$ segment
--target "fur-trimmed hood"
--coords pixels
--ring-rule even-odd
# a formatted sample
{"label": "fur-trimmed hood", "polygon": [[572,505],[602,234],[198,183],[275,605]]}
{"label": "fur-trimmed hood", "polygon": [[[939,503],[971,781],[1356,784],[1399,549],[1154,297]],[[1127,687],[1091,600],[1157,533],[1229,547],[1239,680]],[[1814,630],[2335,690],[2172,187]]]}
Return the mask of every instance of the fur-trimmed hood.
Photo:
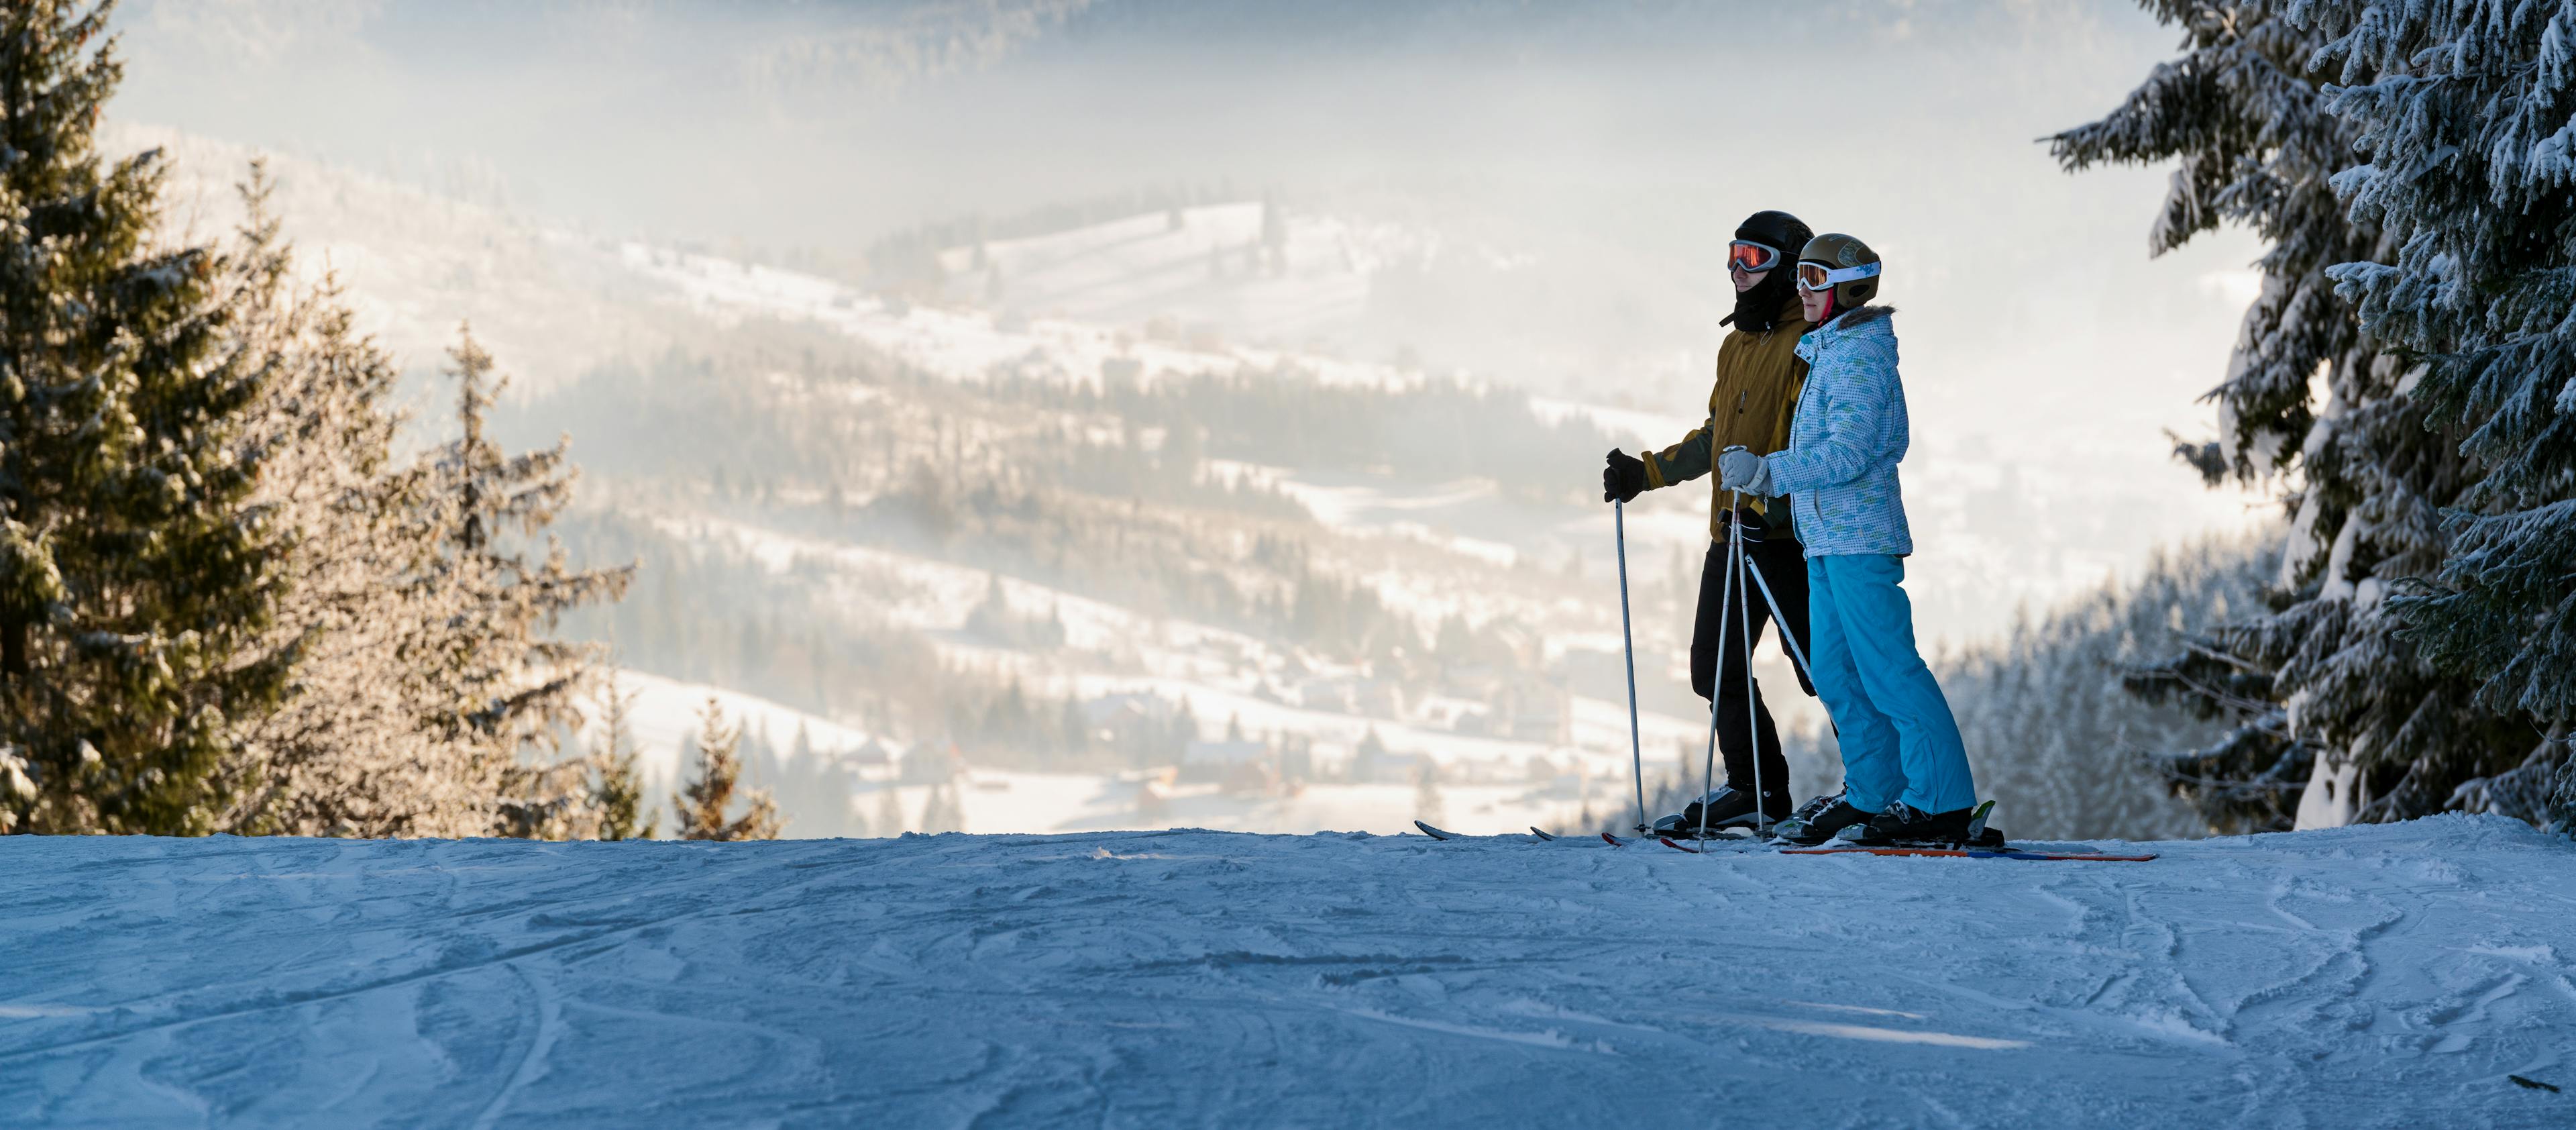
{"label": "fur-trimmed hood", "polygon": [[1879,304],[1868,304],[1838,315],[1826,323],[1826,327],[1846,332],[1871,323],[1889,319],[1896,311],[1895,307]]}
{"label": "fur-trimmed hood", "polygon": [[1797,347],[1797,355],[1811,364],[1815,363],[1821,350],[1839,343],[1848,343],[1847,348],[1888,351],[1890,355],[1884,363],[1893,367],[1896,342],[1892,321],[1895,308],[1888,306],[1872,304],[1842,313],[1803,334]]}

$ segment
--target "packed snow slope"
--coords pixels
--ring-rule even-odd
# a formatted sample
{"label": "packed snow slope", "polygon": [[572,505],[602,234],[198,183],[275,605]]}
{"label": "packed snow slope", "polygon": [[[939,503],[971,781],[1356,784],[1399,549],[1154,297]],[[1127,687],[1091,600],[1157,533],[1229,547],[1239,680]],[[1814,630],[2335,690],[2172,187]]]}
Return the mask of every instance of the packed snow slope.
{"label": "packed snow slope", "polygon": [[2576,1096],[2513,1084],[2508,1074],[2576,1088],[2576,849],[2500,819],[2448,817],[2401,825],[2156,845],[2157,862],[2117,864],[1680,853],[1649,844],[1161,832],[732,844],[0,838],[0,1124],[12,1126],[1462,1126],[2563,1127],[2576,1124]]}

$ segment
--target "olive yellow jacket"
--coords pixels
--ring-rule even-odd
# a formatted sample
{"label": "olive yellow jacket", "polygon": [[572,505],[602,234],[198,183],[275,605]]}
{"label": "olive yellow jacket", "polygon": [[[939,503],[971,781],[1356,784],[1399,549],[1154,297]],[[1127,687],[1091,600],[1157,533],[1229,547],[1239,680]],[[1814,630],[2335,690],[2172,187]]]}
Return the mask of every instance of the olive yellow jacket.
{"label": "olive yellow jacket", "polygon": [[[1661,452],[1641,452],[1648,489],[1657,489],[1710,474],[1717,454],[1736,444],[1765,456],[1788,448],[1793,418],[1809,365],[1796,354],[1800,338],[1813,327],[1800,316],[1797,300],[1792,297],[1779,324],[1767,333],[1734,328],[1720,345],[1706,423]],[[1723,538],[1722,517],[1727,496],[1712,474],[1712,538]],[[1762,500],[1747,498],[1745,508],[1764,514]]]}

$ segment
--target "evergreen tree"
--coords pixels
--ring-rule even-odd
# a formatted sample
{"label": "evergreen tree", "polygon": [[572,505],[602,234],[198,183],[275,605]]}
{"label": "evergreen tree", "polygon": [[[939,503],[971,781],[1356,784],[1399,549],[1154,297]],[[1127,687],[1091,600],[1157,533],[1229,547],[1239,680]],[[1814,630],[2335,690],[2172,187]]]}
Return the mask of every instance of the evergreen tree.
{"label": "evergreen tree", "polygon": [[[268,373],[243,441],[264,467],[253,499],[285,545],[273,643],[295,650],[292,692],[273,711],[241,720],[243,736],[224,772],[239,785],[215,825],[225,831],[314,835],[593,835],[598,827],[596,776],[621,770],[593,759],[518,766],[530,733],[550,741],[555,731],[544,719],[498,732],[456,723],[456,657],[478,655],[500,663],[543,622],[485,611],[516,599],[509,590],[554,580],[501,576],[486,561],[459,563],[466,527],[489,509],[461,505],[448,449],[398,461],[393,448],[403,419],[393,406],[400,371],[383,352],[353,329],[354,316],[330,281],[308,291],[291,288],[292,249],[280,238],[265,170],[255,163],[242,190],[246,217],[231,259],[245,299],[226,346]],[[555,598],[611,595],[621,573],[579,575],[603,583],[557,587]]]}
{"label": "evergreen tree", "polygon": [[254,504],[263,452],[240,441],[268,373],[249,352],[225,348],[249,283],[209,246],[162,246],[154,236],[165,172],[157,150],[109,164],[98,155],[93,130],[123,71],[103,30],[113,5],[36,0],[0,8],[0,291],[0,769],[0,831],[200,833],[215,829],[242,781],[225,770],[240,741],[239,722],[270,710],[286,690],[295,647],[273,635],[283,537]]}
{"label": "evergreen tree", "polygon": [[439,698],[420,659],[456,628],[436,580],[440,540],[429,461],[397,462],[393,449],[402,418],[392,405],[400,372],[389,357],[353,329],[354,315],[329,280],[312,290],[291,290],[292,250],[281,238],[264,167],[255,162],[241,190],[246,216],[233,257],[250,300],[233,328],[233,346],[270,373],[247,437],[264,464],[256,500],[290,546],[279,567],[285,583],[273,635],[298,649],[293,692],[274,711],[244,721],[245,737],[227,771],[242,784],[216,825],[224,831],[313,835],[479,835],[492,831],[492,783],[469,770],[473,752],[424,724]]}
{"label": "evergreen tree", "polygon": [[242,188],[246,219],[227,251],[153,244],[162,173],[157,152],[103,167],[89,133],[120,69],[100,38],[108,6],[37,2],[0,12],[0,278],[0,633],[0,830],[361,835],[590,835],[601,790],[589,778],[618,768],[542,757],[573,716],[567,702],[595,653],[546,638],[558,612],[620,592],[626,571],[573,572],[556,551],[537,564],[513,547],[551,522],[571,486],[562,450],[506,458],[481,437],[489,359],[466,374],[465,441],[409,461],[395,459],[397,367],[360,333],[333,284],[299,289],[260,165]]}
{"label": "evergreen tree", "polygon": [[2360,163],[2336,180],[2355,221],[2385,230],[2395,261],[2347,263],[2331,272],[2369,330],[2421,376],[2411,392],[2434,426],[2473,462],[2474,475],[2444,516],[2451,549],[2435,577],[2403,581],[2393,605],[2432,662],[2476,680],[2476,706],[2548,728],[2474,743],[2432,741],[2390,790],[2405,810],[2422,810],[2454,799],[2540,821],[2576,716],[2576,11],[2576,4],[2465,0],[2439,4],[2355,0],[2341,4],[2282,3],[2286,16],[2327,37],[2317,63],[2339,67],[2326,104],[2353,131]]}
{"label": "evergreen tree", "polygon": [[491,800],[488,834],[504,838],[533,839],[557,841],[600,838],[597,811],[584,802],[591,799],[585,785],[590,780],[590,764],[584,759],[551,759],[513,768],[507,776],[509,790]]}
{"label": "evergreen tree", "polygon": [[738,819],[726,816],[734,805],[742,767],[738,749],[743,734],[738,724],[728,722],[719,702],[711,695],[701,713],[701,729],[698,739],[698,773],[673,800],[682,838],[692,840],[730,841],[777,838],[782,827],[775,806],[766,790],[741,789],[744,813]]}
{"label": "evergreen tree", "polygon": [[290,606],[311,630],[296,697],[280,712],[261,772],[266,786],[236,816],[239,830],[316,835],[494,835],[560,839],[593,837],[610,831],[607,809],[633,788],[631,760],[563,756],[558,738],[580,721],[576,699],[597,669],[598,647],[553,639],[556,620],[566,610],[621,595],[632,569],[575,571],[550,539],[544,559],[533,561],[520,543],[544,532],[569,497],[573,478],[562,448],[512,457],[490,443],[483,425],[498,388],[489,358],[467,335],[455,352],[460,438],[381,474],[398,420],[388,406],[396,375],[390,360],[349,329],[349,313],[325,292],[280,331],[277,357],[294,396],[282,397],[274,417],[280,429],[308,433],[282,445],[306,474],[282,479],[278,510],[302,533]]}
{"label": "evergreen tree", "polygon": [[[2473,683],[2432,669],[2383,602],[2396,581],[2431,575],[2443,552],[2439,513],[2468,482],[2456,435],[2435,425],[2423,401],[2407,396],[2408,366],[2386,354],[2333,292],[2332,267],[2388,259],[2394,247],[2372,219],[2348,219],[2331,186],[2360,132],[2328,108],[2314,54],[2321,38],[2257,7],[2221,0],[2140,0],[2148,11],[2184,32],[2183,57],[2161,65],[2109,117],[2051,138],[2052,152],[2069,171],[2101,163],[2179,162],[2166,202],[2150,232],[2150,253],[2169,251],[2224,222],[2244,223],[2266,239],[2262,292],[2247,312],[2226,380],[2209,395],[2220,405],[2221,436],[2177,450],[2213,482],[2283,476],[2291,524],[2269,613],[2221,627],[2128,683],[2150,697],[2172,696],[2242,723],[2223,740],[2168,760],[2175,783],[2223,827],[2286,828],[2304,805],[2310,822],[2406,817],[2441,808],[2462,766],[2486,764],[2512,743],[2508,721],[2472,702]],[[2327,389],[2323,406],[2312,402],[2312,381]]]}
{"label": "evergreen tree", "polygon": [[433,734],[468,748],[467,778],[491,781],[490,793],[518,805],[575,803],[585,778],[553,758],[559,733],[580,721],[576,698],[603,656],[599,646],[554,639],[553,631],[565,611],[622,596],[633,569],[575,570],[549,534],[543,558],[534,558],[522,541],[542,535],[571,497],[576,474],[567,461],[568,440],[544,451],[505,454],[486,434],[488,412],[507,382],[466,328],[452,352],[461,435],[434,460],[433,519],[441,534],[440,555],[426,581],[449,613],[441,622],[453,629],[435,640],[429,667],[440,701],[428,721]]}
{"label": "evergreen tree", "polygon": [[[385,662],[405,617],[397,577],[426,561],[429,539],[405,528],[417,502],[388,464],[400,417],[388,407],[398,378],[394,364],[352,330],[353,316],[330,281],[308,292],[291,288],[293,257],[272,207],[273,186],[263,162],[254,162],[239,189],[245,212],[232,258],[247,302],[232,328],[232,347],[270,374],[245,438],[262,456],[263,471],[255,499],[290,547],[279,565],[283,586],[273,636],[297,648],[294,693],[264,715],[242,720],[246,739],[226,769],[238,786],[216,825],[226,831],[361,834],[375,829],[329,818],[304,821],[316,794],[345,801],[373,786],[396,787],[405,766],[417,766],[417,718],[401,694],[400,664]],[[370,756],[400,750],[398,758]]]}
{"label": "evergreen tree", "polygon": [[593,754],[592,808],[597,814],[599,840],[652,839],[657,832],[658,816],[644,814],[644,792],[639,769],[639,752],[633,747],[628,719],[632,697],[623,692],[613,669],[602,692],[601,739]]}

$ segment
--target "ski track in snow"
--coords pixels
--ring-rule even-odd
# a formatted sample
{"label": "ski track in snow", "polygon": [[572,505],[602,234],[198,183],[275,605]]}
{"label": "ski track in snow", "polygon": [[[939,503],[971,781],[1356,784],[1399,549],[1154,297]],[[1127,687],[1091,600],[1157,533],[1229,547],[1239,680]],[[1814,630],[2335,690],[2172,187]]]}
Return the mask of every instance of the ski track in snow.
{"label": "ski track in snow", "polygon": [[2576,938],[2575,849],[2498,818],[2443,817],[2404,825],[2159,845],[2156,863],[2104,864],[1674,852],[1653,845],[1180,831],[715,845],[8,837],[0,880],[0,1124],[12,1126],[585,1126],[608,1125],[1560,1126],[1645,1123],[1719,1105],[1754,1124],[1841,1126],[2576,1126],[2576,1097],[2512,1086],[2508,1071],[2562,1083],[2576,1017],[2568,938]]}

